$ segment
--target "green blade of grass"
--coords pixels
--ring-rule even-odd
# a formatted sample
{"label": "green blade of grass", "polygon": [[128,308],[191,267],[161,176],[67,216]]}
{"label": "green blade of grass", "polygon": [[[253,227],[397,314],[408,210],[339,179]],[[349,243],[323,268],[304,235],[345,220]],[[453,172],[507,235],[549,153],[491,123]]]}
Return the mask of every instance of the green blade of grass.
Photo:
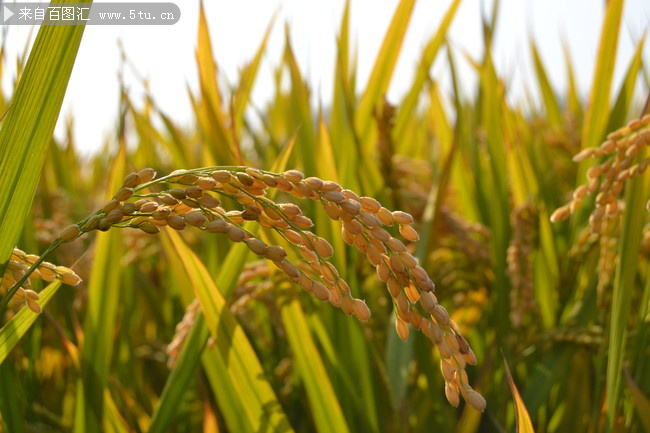
{"label": "green blade of grass", "polygon": [[243,68],[241,73],[239,86],[233,95],[233,111],[232,115],[235,133],[238,138],[240,136],[245,110],[248,104],[250,95],[252,91],[266,46],[277,15],[276,13],[272,18],[268,26],[261,43],[252,61]]}
{"label": "green blade of grass", "polygon": [[[581,136],[582,149],[597,146],[605,134],[610,110],[610,96],[615,64],[620,25],[622,15],[624,0],[612,0],[607,3],[604,22],[602,28],[599,48],[594,71],[593,81]],[[578,173],[578,181],[581,182],[590,162],[583,161],[580,165]]]}
{"label": "green blade of grass", "polygon": [[365,90],[360,100],[355,116],[355,124],[365,150],[369,150],[373,143],[367,139],[372,133],[373,113],[376,106],[380,104],[388,89],[392,76],[410,20],[411,14],[415,4],[415,0],[401,0],[394,14],[389,28],[384,38]]}
{"label": "green blade of grass", "polygon": [[553,127],[559,127],[562,122],[561,111],[554,91],[552,87],[542,60],[536,45],[532,39],[530,42],[530,47],[533,57],[537,81],[544,105],[548,122]]}
{"label": "green blade of grass", "polygon": [[205,139],[210,154],[214,161],[207,161],[206,165],[211,162],[224,165],[230,165],[238,163],[239,149],[234,143],[226,125],[226,114],[223,109],[223,100],[217,79],[217,67],[214,57],[203,3],[201,3],[198,28],[198,38],[196,56],[199,73],[199,80],[201,92],[201,97],[195,107],[195,112]]}
{"label": "green blade of grass", "polygon": [[503,359],[508,382],[513,398],[515,408],[516,422],[516,428],[518,433],[534,433],[534,430],[531,419],[524,402],[512,377],[505,355]]}
{"label": "green blade of grass", "polygon": [[[148,432],[151,433],[162,433],[168,431],[175,415],[177,406],[193,376],[206,343],[209,336],[209,331],[205,325],[204,317],[201,314],[196,320],[189,333],[169,377],[166,382],[159,402],[152,417]],[[226,408],[227,413],[230,408]]]}
{"label": "green blade of grass", "polygon": [[337,43],[337,58],[334,81],[334,90],[332,107],[329,113],[331,142],[338,169],[338,174],[342,183],[352,190],[359,191],[358,164],[360,151],[354,130],[354,106],[356,102],[355,87],[355,75],[350,56],[350,32],[349,28],[350,20],[350,1],[347,0],[343,11]]}
{"label": "green blade of grass", "polygon": [[105,390],[104,395],[104,403],[105,405],[104,410],[106,415],[104,419],[103,432],[110,433],[128,433],[132,431],[125,420],[120,414],[116,404],[108,390]]}
{"label": "green blade of grass", "polygon": [[[626,206],[624,211],[618,250],[615,277],[614,281],[609,334],[609,347],[607,360],[606,395],[608,424],[612,429],[616,422],[618,410],[620,403],[622,368],[626,350],[626,338],[632,298],[632,294],[635,288],[634,280],[636,273],[641,240],[646,218],[645,204],[650,190],[650,177],[647,173],[626,184],[625,199]],[[643,152],[642,158],[648,158],[648,152]]]}
{"label": "green blade of grass", "polygon": [[281,316],[287,332],[287,336],[293,351],[297,368],[305,386],[317,430],[322,433],[329,432],[344,433],[349,431],[339,403],[320,355],[317,350],[310,332],[301,307],[296,298],[294,297],[281,303]]}
{"label": "green blade of grass", "polygon": [[0,275],[4,274],[4,269],[13,249],[16,245],[32,201],[46,153],[53,133],[85,26],[62,26],[41,26],[35,41],[24,71],[21,77],[0,130],[0,216]]}
{"label": "green blade of grass", "polygon": [[429,75],[429,72],[438,53],[447,36],[448,30],[455,16],[457,10],[462,0],[454,0],[449,7],[436,32],[424,48],[420,61],[417,68],[415,78],[408,93],[401,103],[400,108],[395,121],[394,134],[396,140],[404,135],[405,127],[410,117],[412,117],[417,106],[424,85]]}
{"label": "green blade of grass", "polygon": [[[113,351],[114,331],[116,325],[121,275],[120,261],[123,255],[122,232],[115,228],[105,233],[98,233],[95,249],[95,254],[88,286],[88,309],[84,323],[84,339],[81,354],[81,379],[78,384],[74,426],[75,432],[99,431],[103,425],[104,393],[107,384],[109,369]],[[123,141],[114,162],[108,186],[107,200],[121,187],[125,172],[126,156],[126,146]]]}
{"label": "green blade of grass", "polygon": [[[4,431],[15,433],[23,433],[25,430],[25,407],[23,393],[16,391],[21,389],[20,378],[16,371],[17,366],[9,362],[0,364],[0,408],[1,418],[0,428]],[[25,307],[24,310],[29,308]]]}
{"label": "green blade of grass", "polygon": [[[243,413],[229,414],[235,417],[246,417],[247,430],[254,432],[263,431],[293,431],[273,390],[265,378],[265,374],[255,353],[241,326],[232,314],[216,284],[198,257],[187,246],[178,233],[172,230],[166,230],[175,248],[177,258],[183,263],[196,295],[201,305],[203,317],[215,342],[216,366],[220,381],[216,396],[220,403],[229,404],[233,401],[223,401],[227,395],[233,396],[240,402]],[[221,389],[229,391],[221,393]]]}
{"label": "green blade of grass", "polygon": [[635,407],[640,420],[646,432],[650,431],[650,400],[648,396],[644,394],[644,393],[635,382],[628,370],[624,368],[624,376],[631,393],[632,401]]}
{"label": "green blade of grass", "polygon": [[572,58],[568,48],[568,44],[564,41],[563,46],[563,53],[565,60],[567,76],[567,89],[566,102],[568,111],[576,116],[576,117],[581,118],[583,114],[582,104],[580,100]]}
{"label": "green blade of grass", "polygon": [[611,113],[608,125],[606,131],[612,131],[616,129],[625,122],[628,111],[634,95],[634,91],[637,84],[638,75],[642,64],[645,35],[639,42],[629,65],[615,103]]}
{"label": "green blade of grass", "polygon": [[[39,314],[33,312],[28,308],[24,307],[8,322],[0,330],[0,364],[2,363],[39,316]],[[43,309],[61,286],[61,282],[57,280],[48,285],[44,290],[39,293],[40,298],[37,302]]]}
{"label": "green blade of grass", "polygon": [[373,163],[373,159],[377,155],[375,143],[376,129],[374,128],[375,118],[374,113],[377,107],[381,106],[389,86],[401,49],[404,38],[409,25],[411,14],[415,4],[415,0],[400,0],[388,30],[385,36],[375,62],[365,90],[362,95],[354,117],[354,123],[361,147],[361,158],[359,163],[364,173],[361,178],[365,193],[372,194],[381,187],[381,177],[377,165]]}

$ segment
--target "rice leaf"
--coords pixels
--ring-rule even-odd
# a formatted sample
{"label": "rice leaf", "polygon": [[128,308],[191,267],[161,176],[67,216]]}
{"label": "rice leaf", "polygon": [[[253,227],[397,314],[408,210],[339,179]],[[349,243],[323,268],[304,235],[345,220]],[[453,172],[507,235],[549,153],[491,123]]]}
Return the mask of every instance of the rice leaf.
{"label": "rice leaf", "polygon": [[546,116],[549,124],[553,127],[558,127],[562,124],[562,119],[559,104],[549,79],[545,68],[535,42],[531,40],[530,43],[530,47],[533,57],[536,75],[539,88],[546,112]]}
{"label": "rice leaf", "polygon": [[41,26],[31,51],[24,71],[13,95],[0,132],[0,216],[0,275],[4,274],[5,267],[18,240],[23,224],[30,208],[41,170],[59,113],[85,26],[62,26]]}
{"label": "rice leaf", "polygon": [[[84,339],[81,350],[81,378],[78,383],[74,428],[75,432],[99,431],[103,425],[104,393],[107,383],[114,343],[114,329],[117,323],[118,302],[121,290],[121,268],[119,264],[123,254],[122,233],[118,230],[114,229],[104,233],[98,233],[97,237],[91,274],[88,284],[88,308],[84,323]],[[126,144],[122,141],[111,172],[106,198],[107,202],[120,187],[125,174],[126,156]]]}
{"label": "rice leaf", "polygon": [[[621,402],[619,398],[621,390],[622,367],[626,352],[627,327],[630,314],[632,295],[635,288],[634,280],[636,273],[641,240],[646,218],[645,204],[650,192],[650,176],[646,173],[626,184],[625,199],[626,206],[624,211],[617,257],[616,272],[614,281],[609,334],[609,348],[607,361],[606,394],[608,426],[613,427],[616,422],[618,408]],[[647,158],[649,154],[645,148],[642,157]]]}
{"label": "rice leaf", "polygon": [[[8,355],[40,315],[24,307],[0,329],[0,364],[2,364]],[[39,294],[40,298],[37,302],[43,309],[61,286],[61,282],[58,280],[51,283],[43,290]]]}
{"label": "rice leaf", "polygon": [[504,355],[503,357],[504,365],[509,386],[512,394],[515,407],[516,423],[517,433],[534,433],[534,430],[531,419],[529,415],[524,402],[511,375],[510,368]]}
{"label": "rice leaf", "polygon": [[360,156],[359,144],[354,131],[354,107],[356,102],[354,65],[350,57],[350,33],[349,29],[350,15],[350,0],[346,0],[345,8],[342,15],[339,33],[337,40],[337,57],[334,81],[334,90],[332,107],[329,113],[331,142],[338,169],[339,181],[353,190],[359,191],[358,167]]}
{"label": "rice leaf", "polygon": [[630,373],[625,367],[623,371],[632,399],[636,412],[644,427],[645,431],[650,431],[650,397],[644,393],[635,382]]}
{"label": "rice leaf", "polygon": [[637,84],[638,75],[642,64],[642,60],[645,37],[642,37],[639,42],[629,65],[615,103],[610,116],[609,122],[607,127],[607,131],[612,131],[616,129],[621,125],[625,123],[627,114],[634,95],[634,91]]}
{"label": "rice leaf", "polygon": [[[594,71],[592,86],[582,131],[582,148],[594,147],[599,144],[606,131],[610,109],[610,96],[615,64],[620,25],[622,15],[624,0],[608,1],[601,33],[599,48]],[[577,177],[582,180],[586,168],[585,164],[581,164],[582,169]]]}
{"label": "rice leaf", "polygon": [[[246,418],[248,428],[239,431],[293,431],[267,379],[257,357],[241,326],[232,314],[216,284],[205,267],[192,250],[188,248],[178,233],[172,230],[166,230],[173,243],[177,257],[183,264],[201,305],[203,317],[215,342],[214,359],[218,364],[214,365],[220,377],[219,388],[215,396],[219,402],[229,404],[230,398],[223,400],[229,395],[241,404],[242,412],[228,415]],[[234,426],[229,426],[234,430]]]}
{"label": "rice leaf", "polygon": [[407,122],[413,115],[415,110],[425,83],[429,76],[429,72],[436,58],[438,53],[446,38],[449,29],[462,0],[454,0],[447,10],[434,35],[427,43],[422,52],[422,55],[417,67],[413,83],[407,94],[400,105],[400,108],[395,121],[394,137],[398,138],[403,136]]}
{"label": "rice leaf", "polygon": [[241,72],[239,85],[233,95],[233,110],[232,115],[235,134],[239,139],[244,118],[245,110],[249,102],[249,98],[252,91],[266,46],[277,15],[276,13],[271,19],[260,45],[252,61],[243,68]]}
{"label": "rice leaf", "polygon": [[301,307],[296,298],[292,297],[281,304],[281,317],[287,331],[287,336],[295,357],[296,367],[305,386],[317,430],[322,433],[329,432],[345,433],[349,430],[330,380],[311,335]]}
{"label": "rice leaf", "polygon": [[196,57],[199,74],[201,97],[195,105],[195,112],[204,137],[214,164],[230,165],[240,163],[240,154],[239,149],[233,141],[226,124],[227,115],[223,108],[223,99],[218,82],[217,66],[213,54],[204,6],[201,2],[198,29],[198,37]]}
{"label": "rice leaf", "polygon": [[375,119],[374,114],[377,107],[381,106],[388,89],[401,49],[402,43],[409,25],[411,14],[415,4],[415,0],[400,0],[388,30],[385,36],[373,67],[371,74],[356,111],[354,119],[355,128],[360,141],[363,158],[359,161],[366,177],[361,178],[368,189],[363,193],[373,194],[380,186],[380,174],[376,165],[367,163],[376,155],[374,136],[376,132],[373,126]]}
{"label": "rice leaf", "polygon": [[[3,431],[21,433],[25,431],[25,405],[23,393],[16,392],[20,389],[20,379],[17,371],[17,366],[11,363],[2,363],[0,366],[0,406],[1,420],[0,427]],[[24,310],[29,308],[25,307]]]}
{"label": "rice leaf", "polygon": [[575,71],[573,66],[573,62],[568,45],[565,41],[563,44],[563,52],[565,60],[567,73],[567,93],[566,97],[567,101],[567,108],[569,112],[574,114],[577,118],[581,118],[583,114],[583,110],[579,95],[579,90],[576,81]]}
{"label": "rice leaf", "polygon": [[105,405],[104,412],[105,414],[103,427],[103,431],[109,433],[128,433],[133,430],[130,429],[125,419],[120,414],[116,404],[107,388],[104,393],[104,401]]}
{"label": "rice leaf", "polygon": [[[199,315],[196,320],[190,331],[167,380],[159,401],[152,416],[151,423],[147,431],[150,433],[162,433],[168,431],[175,416],[177,407],[187,387],[192,381],[195,372],[209,336],[209,331],[205,323],[203,316]],[[225,409],[225,413],[230,413],[230,410]],[[233,396],[232,401],[236,400]]]}

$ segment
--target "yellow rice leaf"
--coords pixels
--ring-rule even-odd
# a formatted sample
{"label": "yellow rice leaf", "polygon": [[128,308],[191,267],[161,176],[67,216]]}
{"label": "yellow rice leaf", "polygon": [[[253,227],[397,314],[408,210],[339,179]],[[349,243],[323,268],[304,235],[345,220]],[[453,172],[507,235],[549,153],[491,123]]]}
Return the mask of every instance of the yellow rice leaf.
{"label": "yellow rice leaf", "polygon": [[531,419],[529,415],[524,402],[520,394],[512,377],[507,361],[504,355],[504,364],[509,386],[512,393],[515,407],[516,423],[518,433],[534,433],[534,430]]}
{"label": "yellow rice leaf", "polygon": [[271,386],[265,378],[265,374],[254,350],[243,329],[231,312],[217,285],[202,262],[175,231],[167,230],[166,232],[174,245],[178,260],[182,262],[201,306],[203,316],[215,342],[216,350],[212,351],[222,373],[221,378],[229,382],[222,385],[231,388],[246,412],[238,415],[247,418],[251,431],[255,432],[267,429],[271,431],[293,431]]}
{"label": "yellow rice leaf", "polygon": [[355,128],[359,138],[361,154],[359,165],[364,174],[362,178],[364,189],[363,193],[372,194],[381,186],[379,169],[373,160],[377,154],[374,139],[376,135],[375,120],[374,114],[377,107],[381,105],[386,94],[399,56],[404,38],[409,25],[411,14],[415,4],[415,0],[401,0],[394,14],[389,28],[384,38],[378,55],[376,59],[366,88],[361,98],[354,117]]}

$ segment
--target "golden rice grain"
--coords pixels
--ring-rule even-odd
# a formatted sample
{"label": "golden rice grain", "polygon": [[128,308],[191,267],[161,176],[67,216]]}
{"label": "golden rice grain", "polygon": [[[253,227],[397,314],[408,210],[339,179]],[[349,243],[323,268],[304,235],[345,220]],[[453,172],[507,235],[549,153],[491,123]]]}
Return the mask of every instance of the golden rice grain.
{"label": "golden rice grain", "polygon": [[182,217],[180,215],[172,214],[173,215],[169,215],[166,219],[167,224],[172,228],[176,230],[183,230],[186,226],[186,220]]}
{"label": "golden rice grain", "polygon": [[415,229],[411,226],[402,224],[401,226],[400,224],[399,230],[400,234],[408,241],[412,242],[416,242],[420,239],[419,235]]}
{"label": "golden rice grain", "polygon": [[360,202],[364,211],[374,214],[378,212],[381,207],[380,203],[375,199],[371,197],[361,197]]}
{"label": "golden rice grain", "polygon": [[371,313],[365,302],[359,299],[354,300],[353,308],[354,314],[359,320],[363,322],[367,321],[370,317]]}
{"label": "golden rice grain", "polygon": [[324,181],[322,187],[321,186],[321,191],[325,192],[332,191],[340,191],[342,190],[341,186],[334,182],[330,181]]}
{"label": "golden rice grain", "polygon": [[351,199],[346,199],[338,203],[342,210],[353,216],[358,214],[361,210],[361,206],[359,202]]}
{"label": "golden rice grain", "polygon": [[327,258],[332,257],[334,251],[332,247],[328,241],[319,237],[315,239],[314,246],[315,251],[319,256],[323,258]]}
{"label": "golden rice grain", "polygon": [[484,397],[479,393],[472,389],[468,389],[463,395],[468,404],[478,411],[483,412],[486,407],[486,401]]}
{"label": "golden rice grain", "polygon": [[147,222],[146,222],[139,225],[138,228],[144,232],[148,234],[156,234],[160,232],[160,230],[157,226]]}
{"label": "golden rice grain", "polygon": [[345,314],[349,315],[353,315],[354,313],[354,309],[355,299],[350,296],[343,296],[341,302],[341,308]]}
{"label": "golden rice grain", "polygon": [[143,199],[144,201],[141,205],[139,209],[140,212],[145,213],[150,213],[155,212],[158,208],[159,207],[158,203],[157,203]]}
{"label": "golden rice grain", "polygon": [[119,209],[115,209],[111,211],[106,215],[106,219],[112,224],[114,224],[120,222],[124,216],[123,210]]}
{"label": "golden rice grain", "polygon": [[376,213],[377,218],[381,221],[383,225],[392,225],[393,223],[393,214],[389,210],[384,207],[381,207]]}
{"label": "golden rice grain", "polygon": [[70,225],[63,229],[60,235],[60,239],[64,242],[69,242],[77,238],[81,233],[81,231],[78,225],[74,224]]}
{"label": "golden rice grain", "polygon": [[226,230],[225,233],[226,235],[231,241],[236,242],[240,242],[244,240],[247,236],[244,230],[238,227],[233,225],[229,225]]}
{"label": "golden rice grain", "polygon": [[107,213],[115,209],[118,209],[121,205],[119,201],[117,200],[111,200],[106,203],[102,209],[102,212]]}
{"label": "golden rice grain", "polygon": [[133,172],[129,174],[124,178],[123,182],[123,186],[127,188],[133,188],[137,186],[142,182],[140,177],[138,173]]}
{"label": "golden rice grain", "polygon": [[249,238],[244,241],[249,249],[254,253],[260,256],[265,256],[267,252],[267,246],[264,242],[259,239],[255,238]]}
{"label": "golden rice grain", "polygon": [[304,178],[304,174],[301,172],[297,170],[288,170],[283,173],[283,177],[287,180],[293,183],[295,183],[299,182]]}
{"label": "golden rice grain", "polygon": [[311,287],[311,291],[317,299],[324,301],[330,300],[329,299],[330,294],[329,292],[325,286],[321,283],[317,281],[313,281]]}
{"label": "golden rice grain", "polygon": [[156,171],[151,168],[144,168],[138,172],[138,176],[141,183],[145,183],[149,182],[156,177]]}
{"label": "golden rice grain", "polygon": [[287,253],[285,249],[279,246],[271,245],[266,250],[265,257],[270,260],[279,262],[287,257]]}
{"label": "golden rice grain", "polygon": [[395,323],[395,328],[398,335],[403,341],[407,341],[408,339],[409,334],[408,325],[402,320],[398,318],[396,318]]}
{"label": "golden rice grain", "polygon": [[333,203],[325,203],[323,207],[324,210],[328,217],[334,220],[338,220],[339,219],[341,214],[341,210],[339,206]]}
{"label": "golden rice grain", "polygon": [[460,401],[458,388],[454,385],[446,381],[445,386],[445,395],[447,400],[452,406],[456,407],[458,406]]}
{"label": "golden rice grain", "polygon": [[122,188],[115,194],[114,199],[119,202],[127,200],[133,196],[133,190],[130,188]]}
{"label": "golden rice grain", "polygon": [[394,252],[406,252],[407,250],[405,245],[399,239],[392,237],[391,236],[387,242],[386,241],[386,246],[392,250]]}
{"label": "golden rice grain", "polygon": [[307,185],[310,189],[315,190],[320,190],[323,186],[323,182],[320,178],[314,177],[309,177],[304,180],[305,185]]}

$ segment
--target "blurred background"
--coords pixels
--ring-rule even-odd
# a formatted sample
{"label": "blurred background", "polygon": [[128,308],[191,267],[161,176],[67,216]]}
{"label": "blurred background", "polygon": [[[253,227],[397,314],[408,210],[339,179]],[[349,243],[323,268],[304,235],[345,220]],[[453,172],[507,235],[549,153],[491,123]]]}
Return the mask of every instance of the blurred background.
{"label": "blurred background", "polygon": [[[510,432],[516,429],[515,413],[529,413],[537,432],[650,432],[650,222],[646,210],[650,196],[650,115],[639,121],[650,87],[650,3],[636,0],[589,1],[351,1],[320,2],[182,2],[180,23],[169,27],[86,27],[77,58],[62,63],[73,67],[55,138],[49,142],[58,107],[66,74],[52,75],[50,67],[59,50],[42,48],[50,39],[38,40],[13,101],[9,110],[15,76],[21,72],[37,29],[5,27],[1,47],[2,111],[9,111],[0,130],[0,176],[17,189],[0,188],[0,204],[20,202],[24,218],[0,217],[0,230],[18,237],[0,236],[6,247],[41,255],[66,227],[103,208],[128,173],[150,166],[163,176],[180,168],[244,165],[279,172],[291,167],[378,199],[387,209],[409,211],[422,240],[407,246],[437,286],[437,297],[467,338],[479,362],[466,370],[468,382],[489,402],[483,414],[462,402],[457,408],[444,390],[464,377],[439,374],[447,361],[423,333],[413,331],[405,343],[396,333],[395,302],[364,256],[342,240],[340,222],[331,221],[316,202],[279,191],[277,201],[297,203],[314,222],[313,233],[334,243],[333,263],[356,297],[366,300],[373,314],[364,324],[291,284],[272,265],[226,237],[189,228],[180,234],[164,228],[158,237],[130,227],[89,234],[56,250],[47,260],[73,268],[83,280],[77,287],[33,284],[38,293],[60,291],[21,339],[3,345],[13,326],[0,328],[0,412],[7,431],[232,432],[291,431],[375,432]],[[224,210],[239,212],[242,203],[223,191],[219,193]],[[217,317],[239,333],[231,340],[216,333]],[[168,194],[183,178],[152,187],[151,194]],[[128,211],[117,226],[153,215]],[[33,314],[19,305],[7,312],[7,320]],[[79,28],[55,28],[60,42]],[[260,227],[260,236],[274,244],[278,234]],[[302,260],[300,251],[281,241],[293,260]],[[203,310],[212,314],[199,315],[193,300],[198,292]],[[586,151],[596,157],[577,162],[573,157]],[[257,231],[258,223],[242,219],[237,223]],[[40,146],[43,159],[29,158]],[[262,43],[275,13],[267,44]],[[515,379],[509,384],[507,362]]]}
{"label": "blurred background", "polygon": [[[69,114],[75,118],[74,130],[79,149],[84,152],[97,151],[116,123],[119,93],[120,43],[133,66],[124,70],[125,84],[136,102],[143,91],[140,78],[146,78],[160,109],[181,124],[189,124],[193,114],[186,89],[197,90],[198,82],[195,56],[199,1],[178,1],[182,16],[180,21],[172,26],[90,26],[86,28],[56,131],[58,139],[63,137],[65,119]],[[314,107],[320,101],[327,106],[331,103],[336,55],[336,35],[345,2],[336,0],[326,2],[291,0],[246,0],[234,2],[218,0],[204,3],[211,32],[214,54],[225,83],[236,83],[240,69],[256,50],[273,16],[277,14],[248,110],[248,121],[258,122],[253,107],[260,108],[274,96],[273,68],[281,62],[286,22],[298,63],[313,91],[311,96]],[[524,105],[532,98],[539,103],[537,88],[523,85],[535,81],[529,45],[530,37],[536,42],[552,83],[560,94],[565,93],[567,77],[563,48],[564,44],[573,58],[579,93],[584,98],[588,92],[594,65],[605,2],[592,0],[503,0],[493,47],[496,71],[509,82],[508,99]],[[364,88],[398,0],[358,0],[351,3],[351,24],[352,47],[358,58],[358,89]],[[423,47],[438,26],[450,1],[424,0],[416,4],[388,94],[388,100],[395,104],[409,88]],[[469,0],[462,3],[447,35],[450,44],[473,58],[482,56],[481,11],[491,11],[494,1]],[[646,0],[628,0],[625,5],[615,72],[615,87],[624,75],[625,61],[633,54],[634,42],[639,39],[650,18],[650,3]],[[15,26],[7,29],[7,59],[14,59],[33,38],[36,29]],[[444,93],[449,92],[450,78],[444,60],[438,60],[433,67],[432,76],[437,79]],[[467,62],[459,61],[458,73],[467,89],[476,85],[476,76]],[[2,83],[8,91],[15,76],[15,63],[9,62]],[[645,44],[645,56],[650,55],[650,44]]]}

